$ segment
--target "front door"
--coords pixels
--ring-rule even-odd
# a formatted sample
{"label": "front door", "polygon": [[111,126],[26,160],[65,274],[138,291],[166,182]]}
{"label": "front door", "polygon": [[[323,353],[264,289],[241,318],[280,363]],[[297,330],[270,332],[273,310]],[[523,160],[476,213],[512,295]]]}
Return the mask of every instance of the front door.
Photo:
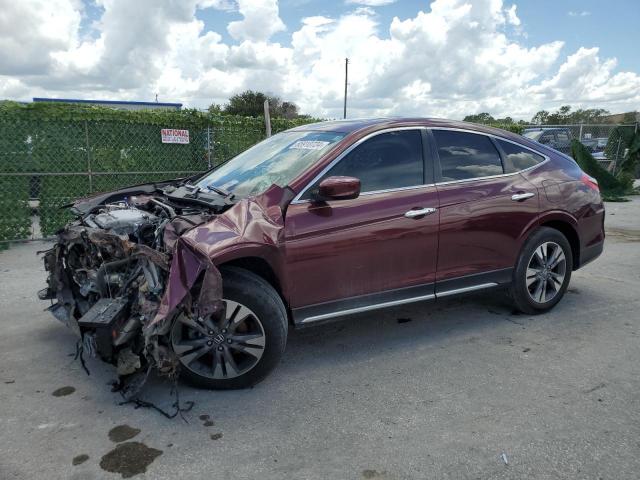
{"label": "front door", "polygon": [[[338,159],[302,196],[288,207],[285,222],[285,245],[290,301],[296,321],[305,321],[295,312],[316,305],[314,317],[322,317],[319,312],[348,311],[372,304],[405,303],[413,298],[432,296],[435,277],[438,240],[438,194],[433,182],[432,162],[425,163],[423,152],[423,130],[417,128],[378,133],[360,143]],[[359,178],[362,186],[360,195],[357,199],[314,202],[310,200],[313,190],[322,179],[339,175]]]}

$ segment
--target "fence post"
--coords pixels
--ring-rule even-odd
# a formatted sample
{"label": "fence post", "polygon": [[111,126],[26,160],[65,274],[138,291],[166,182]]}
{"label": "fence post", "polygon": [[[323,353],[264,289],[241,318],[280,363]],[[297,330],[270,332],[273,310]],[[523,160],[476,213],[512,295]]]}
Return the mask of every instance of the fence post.
{"label": "fence post", "polygon": [[270,137],[271,135],[271,126],[269,108],[269,101],[265,99],[264,106],[265,127],[266,129],[266,137]]}
{"label": "fence post", "polygon": [[578,140],[581,141],[582,141],[583,131],[583,124],[581,121],[579,131],[579,136]]}
{"label": "fence post", "polygon": [[87,155],[87,167],[89,183],[89,193],[93,193],[93,184],[92,173],[91,158],[89,141],[88,130],[88,122],[89,121],[85,120],[85,144]]}
{"label": "fence post", "polygon": [[211,170],[211,130],[209,125],[207,125],[207,168]]}

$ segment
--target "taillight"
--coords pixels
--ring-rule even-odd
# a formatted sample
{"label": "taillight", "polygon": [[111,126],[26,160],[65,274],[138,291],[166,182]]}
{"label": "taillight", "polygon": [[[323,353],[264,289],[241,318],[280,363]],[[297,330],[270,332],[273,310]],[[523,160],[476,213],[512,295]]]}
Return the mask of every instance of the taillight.
{"label": "taillight", "polygon": [[600,191],[599,188],[598,181],[594,178],[584,173],[583,173],[581,177],[581,180],[583,184],[584,184],[590,188],[598,192]]}

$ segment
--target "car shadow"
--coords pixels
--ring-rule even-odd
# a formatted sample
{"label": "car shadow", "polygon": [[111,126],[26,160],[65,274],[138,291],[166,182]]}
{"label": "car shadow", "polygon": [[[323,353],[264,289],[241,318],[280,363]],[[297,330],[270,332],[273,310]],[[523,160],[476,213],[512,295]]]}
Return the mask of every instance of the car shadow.
{"label": "car shadow", "polygon": [[503,291],[494,291],[461,297],[444,299],[434,302],[425,302],[347,316],[328,324],[290,330],[287,347],[283,362],[297,364],[309,358],[311,364],[306,367],[320,366],[324,363],[359,361],[372,355],[379,355],[391,350],[400,349],[410,352],[416,346],[440,345],[459,336],[480,335],[482,330],[490,328],[497,323],[509,322],[521,327],[534,318],[516,312]]}
{"label": "car shadow", "polygon": [[[306,386],[313,389],[335,374],[335,369],[357,369],[360,363],[375,361],[375,357],[401,353],[408,355],[426,349],[443,349],[441,354],[446,355],[446,348],[463,342],[505,346],[506,335],[517,336],[513,329],[526,329],[538,322],[550,321],[563,323],[575,321],[575,311],[590,308],[578,297],[579,293],[597,303],[599,295],[596,289],[582,292],[583,288],[573,294],[571,289],[551,313],[537,316],[522,315],[516,312],[503,291],[492,291],[432,302],[425,302],[349,316],[335,322],[299,330],[291,329],[285,353],[281,363],[265,380],[251,389],[222,391],[210,391],[197,389],[183,382],[178,383],[183,401],[195,400],[198,411],[207,408],[215,409],[219,417],[225,417],[231,405],[242,404],[251,409],[284,391],[294,390]],[[173,382],[153,374],[141,392],[141,398],[152,401],[167,411],[173,411]],[[87,377],[77,364],[74,368],[84,379],[76,379],[87,388],[97,382],[103,387],[117,376],[115,368],[94,359],[86,359],[92,375]],[[66,351],[64,364],[73,363],[69,355],[74,348],[75,338],[61,326],[42,329],[37,336],[66,337],[66,341],[61,341]],[[119,404],[122,400],[119,394],[108,394],[108,386],[105,392],[95,396],[93,401],[106,408],[115,399]],[[396,368],[392,362],[386,364],[382,362],[380,368]],[[509,324],[510,330],[501,329],[500,324]],[[374,381],[373,377],[362,381]]]}

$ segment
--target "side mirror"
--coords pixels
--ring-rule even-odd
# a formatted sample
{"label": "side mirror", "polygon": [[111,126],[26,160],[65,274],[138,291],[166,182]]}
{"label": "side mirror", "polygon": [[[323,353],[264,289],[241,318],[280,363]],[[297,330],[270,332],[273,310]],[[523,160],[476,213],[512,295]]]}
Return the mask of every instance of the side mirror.
{"label": "side mirror", "polygon": [[360,195],[361,183],[359,179],[353,177],[343,176],[332,176],[325,179],[319,184],[318,193],[318,199],[323,200],[338,200],[355,199]]}

